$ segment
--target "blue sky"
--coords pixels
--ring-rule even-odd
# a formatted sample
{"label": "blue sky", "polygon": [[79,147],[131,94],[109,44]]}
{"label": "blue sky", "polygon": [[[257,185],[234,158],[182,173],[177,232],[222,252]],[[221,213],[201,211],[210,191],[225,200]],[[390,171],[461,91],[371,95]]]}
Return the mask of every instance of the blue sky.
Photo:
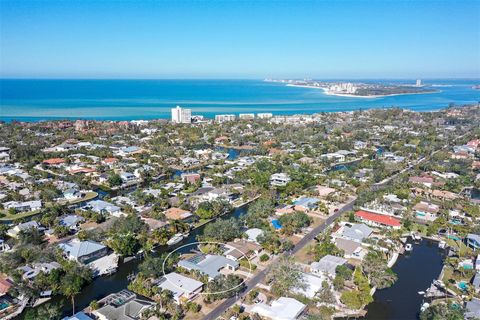
{"label": "blue sky", "polygon": [[284,1],[200,1],[165,0],[107,1],[75,0],[53,1],[0,0],[0,77],[71,78],[253,78],[276,77],[345,78],[401,78],[480,77],[480,1],[413,1],[304,1],[300,0]]}

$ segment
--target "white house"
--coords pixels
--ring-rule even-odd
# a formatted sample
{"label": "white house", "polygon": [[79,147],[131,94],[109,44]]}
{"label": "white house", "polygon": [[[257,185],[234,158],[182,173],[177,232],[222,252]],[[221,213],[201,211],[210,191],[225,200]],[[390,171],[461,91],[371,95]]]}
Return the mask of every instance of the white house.
{"label": "white house", "polygon": [[276,174],[272,174],[270,178],[270,184],[273,186],[286,186],[291,180],[291,178],[285,173],[274,173]]}
{"label": "white house", "polygon": [[167,274],[160,279],[158,286],[163,290],[168,290],[172,292],[175,301],[178,305],[182,302],[189,301],[202,291],[203,283],[194,279],[185,276],[174,272]]}
{"label": "white house", "polygon": [[280,299],[275,300],[269,305],[262,303],[255,304],[250,313],[253,314],[257,314],[268,319],[277,320],[294,320],[299,318],[306,308],[306,305],[293,298],[283,297],[278,298]]}

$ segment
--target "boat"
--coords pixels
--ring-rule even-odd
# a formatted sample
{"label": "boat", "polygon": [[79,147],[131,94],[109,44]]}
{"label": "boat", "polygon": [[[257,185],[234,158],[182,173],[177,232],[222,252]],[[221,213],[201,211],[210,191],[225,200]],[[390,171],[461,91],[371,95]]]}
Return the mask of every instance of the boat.
{"label": "boat", "polygon": [[422,237],[418,234],[414,232],[410,232],[412,233],[410,235],[412,239],[416,242],[421,241]]}
{"label": "boat", "polygon": [[421,310],[421,312],[425,311],[430,305],[430,304],[426,302],[424,303],[423,303],[420,310]]}
{"label": "boat", "polygon": [[444,241],[440,241],[438,245],[439,248],[444,249],[446,246],[446,242]]}
{"label": "boat", "polygon": [[167,241],[167,245],[172,246],[176,244],[177,244],[184,239],[184,235],[180,233],[177,233],[171,238]]}
{"label": "boat", "polygon": [[413,250],[413,248],[412,244],[408,243],[405,245],[405,251],[409,252]]}
{"label": "boat", "polygon": [[425,291],[418,291],[417,293],[420,295],[424,295],[425,293]]}

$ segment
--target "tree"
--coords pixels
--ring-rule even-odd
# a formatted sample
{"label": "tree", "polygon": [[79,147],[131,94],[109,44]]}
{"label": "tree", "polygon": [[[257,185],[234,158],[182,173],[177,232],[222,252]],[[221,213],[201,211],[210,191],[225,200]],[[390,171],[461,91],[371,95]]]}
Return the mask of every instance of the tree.
{"label": "tree", "polygon": [[243,280],[236,275],[230,274],[226,276],[222,275],[217,276],[214,280],[207,283],[206,288],[206,295],[204,295],[205,302],[212,302],[221,299],[228,298],[234,296],[244,288]]}
{"label": "tree", "polygon": [[84,284],[84,280],[80,277],[72,273],[67,273],[63,278],[61,284],[61,290],[63,295],[71,299],[72,307],[72,315],[76,314],[75,313],[75,296],[79,294]]}
{"label": "tree", "polygon": [[374,251],[370,251],[366,256],[362,265],[362,270],[366,273],[371,284],[379,289],[383,289],[391,286],[396,281],[397,277],[395,273],[387,265],[386,260],[382,257],[380,253]]}
{"label": "tree", "polygon": [[294,212],[294,213],[282,215],[280,218],[280,222],[282,226],[282,232],[287,235],[291,235],[298,232],[303,228],[309,226],[311,222],[311,218],[306,214],[302,212]]}
{"label": "tree", "polygon": [[321,302],[329,304],[332,304],[336,302],[335,296],[334,295],[332,291],[328,282],[324,280],[322,283],[322,287],[317,294],[317,297],[320,301]]}
{"label": "tree", "polygon": [[461,320],[465,319],[464,310],[458,307],[455,307],[451,305],[447,305],[446,303],[440,303],[438,304],[432,305],[423,311],[420,315],[420,320]]}
{"label": "tree", "polygon": [[241,236],[241,230],[239,222],[235,218],[231,218],[227,220],[223,219],[220,219],[212,223],[206,225],[203,233],[203,237],[205,240],[214,241],[225,242],[233,240]]}
{"label": "tree", "polygon": [[113,174],[108,178],[108,182],[110,186],[118,186],[122,184],[122,180],[119,174]]}
{"label": "tree", "polygon": [[272,292],[278,296],[282,296],[286,295],[295,289],[302,289],[306,288],[306,284],[300,266],[296,265],[293,257],[282,256],[278,261],[272,268],[268,276],[268,282],[271,283]]}

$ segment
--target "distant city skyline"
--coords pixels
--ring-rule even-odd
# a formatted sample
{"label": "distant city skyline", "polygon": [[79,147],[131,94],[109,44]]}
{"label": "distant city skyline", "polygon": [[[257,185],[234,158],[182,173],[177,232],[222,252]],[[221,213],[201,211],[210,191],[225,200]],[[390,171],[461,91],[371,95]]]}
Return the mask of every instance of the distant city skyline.
{"label": "distant city skyline", "polygon": [[127,1],[24,1],[2,0],[0,4],[0,78],[98,78],[153,79],[232,78],[255,79],[268,78],[361,79],[379,79],[480,78],[480,2],[476,1],[282,1]]}

